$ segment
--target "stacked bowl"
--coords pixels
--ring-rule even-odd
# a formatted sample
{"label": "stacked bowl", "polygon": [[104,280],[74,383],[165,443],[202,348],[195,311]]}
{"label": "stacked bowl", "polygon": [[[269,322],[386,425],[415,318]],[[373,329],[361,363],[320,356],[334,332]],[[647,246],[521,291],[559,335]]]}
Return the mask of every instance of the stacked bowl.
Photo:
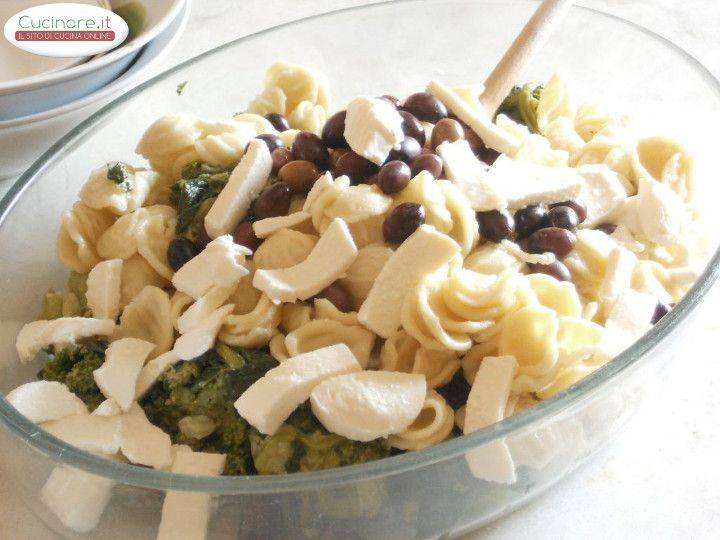
{"label": "stacked bowl", "polygon": [[[0,148],[0,180],[14,176],[22,171],[66,132],[87,116],[149,77],[152,69],[176,42],[188,19],[191,0],[83,0],[81,3],[112,9],[123,16],[131,27],[131,35],[122,45],[106,53],[86,58],[51,58],[31,54],[16,48],[0,37]],[[24,9],[43,3],[53,3],[46,0],[3,0],[0,4],[0,23],[4,24],[14,14]]]}

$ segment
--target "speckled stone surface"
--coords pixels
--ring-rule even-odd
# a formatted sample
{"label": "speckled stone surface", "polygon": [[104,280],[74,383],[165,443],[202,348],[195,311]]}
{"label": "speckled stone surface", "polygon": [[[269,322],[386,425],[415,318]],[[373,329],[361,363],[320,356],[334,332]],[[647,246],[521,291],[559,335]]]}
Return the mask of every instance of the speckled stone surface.
{"label": "speckled stone surface", "polygon": [[[668,385],[658,389],[618,439],[587,465],[539,499],[504,519],[467,537],[499,539],[549,538],[556,539],[718,538],[720,527],[720,366],[716,352],[716,337],[720,328],[716,312],[720,297],[720,288],[716,287],[686,340],[685,356],[671,365]],[[193,12],[185,34],[193,37],[181,41],[165,60],[162,70],[231,39],[283,22],[330,10],[367,3],[355,0],[194,0]],[[699,59],[716,74],[720,76],[720,1],[711,0],[587,0],[578,3],[629,19],[653,30],[681,46]],[[16,499],[0,476],[0,538],[42,540],[53,537]],[[9,187],[10,182],[0,183],[0,196]]]}

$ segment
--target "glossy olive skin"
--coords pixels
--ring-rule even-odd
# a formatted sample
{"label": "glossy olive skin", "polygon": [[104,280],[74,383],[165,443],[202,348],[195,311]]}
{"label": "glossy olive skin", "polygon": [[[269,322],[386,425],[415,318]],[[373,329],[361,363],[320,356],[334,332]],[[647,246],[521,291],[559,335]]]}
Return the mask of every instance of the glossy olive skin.
{"label": "glossy olive skin", "polygon": [[577,216],[579,224],[583,223],[587,218],[587,207],[584,202],[578,199],[574,199],[549,205],[550,209],[560,206],[565,206],[573,209]]}
{"label": "glossy olive skin", "polygon": [[411,179],[411,168],[405,163],[398,160],[394,160],[383,165],[378,174],[377,184],[384,193],[389,194],[393,194],[399,192],[407,186]]}
{"label": "glossy olive skin", "polygon": [[414,138],[422,146],[424,146],[426,142],[426,135],[425,130],[421,122],[410,112],[401,110],[399,113],[403,119],[401,127],[403,132],[406,136]]}
{"label": "glossy olive skin", "polygon": [[383,95],[378,99],[382,99],[390,103],[394,108],[398,109],[401,107],[401,103],[400,99],[393,95]]}
{"label": "glossy olive skin", "polygon": [[254,138],[264,141],[267,146],[270,153],[278,149],[283,147],[283,143],[279,137],[273,134],[261,134]]}
{"label": "glossy olive skin", "polygon": [[421,153],[422,148],[417,140],[408,136],[400,143],[400,148],[391,150],[386,162],[395,160],[399,160],[409,164]]}
{"label": "glossy olive skin", "polygon": [[475,215],[479,225],[481,237],[491,242],[498,243],[505,239],[509,239],[512,235],[514,224],[513,218],[507,211],[492,210],[484,212],[479,212]]}
{"label": "glossy olive skin", "polygon": [[617,228],[617,224],[607,223],[606,224],[602,224],[595,227],[595,229],[603,232],[608,235],[610,235],[614,233]]}
{"label": "glossy olive skin", "polygon": [[567,267],[561,261],[555,261],[548,265],[528,263],[531,273],[540,273],[548,275],[560,281],[571,281],[571,275]]}
{"label": "glossy olive skin", "polygon": [[569,206],[559,205],[551,208],[548,212],[548,219],[551,226],[573,231],[575,230],[579,224],[578,214]]}
{"label": "glossy olive skin", "polygon": [[254,214],[256,219],[265,219],[270,217],[274,217],[287,215],[290,206],[293,191],[290,185],[281,181],[274,184],[267,189],[255,200],[254,207]]}
{"label": "glossy olive skin", "polygon": [[378,166],[352,151],[348,151],[338,158],[334,171],[334,177],[345,175],[349,177],[353,186],[365,182],[368,177],[378,172]]}
{"label": "glossy olive skin", "polygon": [[464,139],[465,136],[463,127],[458,121],[451,118],[441,119],[434,127],[431,136],[431,142],[430,147],[436,149],[441,144],[445,142],[453,142]]}
{"label": "glossy olive skin", "polygon": [[178,270],[186,263],[200,252],[200,250],[194,242],[184,237],[175,237],[170,243],[167,250],[167,255],[168,263],[174,271]]}
{"label": "glossy olive skin", "polygon": [[425,222],[425,210],[422,205],[415,203],[407,202],[399,205],[390,213],[383,224],[383,234],[386,241],[392,244],[401,244]]}
{"label": "glossy olive skin", "polygon": [[289,149],[282,147],[283,148],[278,148],[271,152],[272,164],[272,171],[274,174],[278,174],[278,172],[282,167],[294,159],[291,152]]}
{"label": "glossy olive skin", "polygon": [[301,132],[297,134],[292,146],[292,152],[295,159],[309,161],[315,163],[319,168],[324,169],[328,162],[329,157],[328,150],[324,142],[316,135],[310,132]]}
{"label": "glossy olive skin", "polygon": [[347,113],[343,110],[334,114],[326,121],[321,134],[322,142],[329,148],[346,148],[348,145],[344,136],[345,122]]}
{"label": "glossy olive skin", "polygon": [[282,132],[290,129],[290,125],[287,119],[283,115],[276,113],[269,113],[264,116],[273,126],[277,131]]}
{"label": "glossy olive skin", "polygon": [[443,167],[443,160],[438,156],[431,153],[421,153],[411,162],[411,174],[413,178],[422,171],[427,171],[436,179],[441,178]]}
{"label": "glossy olive skin", "polygon": [[536,204],[525,207],[514,213],[515,229],[515,235],[518,240],[526,238],[536,231],[548,225],[549,223],[546,210],[542,205]]}
{"label": "glossy olive skin", "polygon": [[320,175],[320,171],[314,163],[302,160],[294,160],[284,165],[278,172],[278,178],[283,182],[289,185],[294,193],[300,195],[308,193]]}
{"label": "glossy olive skin", "polygon": [[410,95],[403,104],[403,110],[409,112],[415,116],[418,120],[435,123],[448,116],[448,111],[444,104],[436,97],[426,92],[421,92]]}
{"label": "glossy olive skin", "polygon": [[527,251],[531,253],[542,253],[549,252],[553,253],[560,259],[566,257],[574,248],[576,241],[575,235],[570,231],[556,227],[546,227],[535,232],[527,238]]}
{"label": "glossy olive skin", "polygon": [[353,311],[353,307],[351,295],[349,293],[340,283],[336,281],[321,291],[315,298],[324,298],[330,301],[339,311],[347,313]]}
{"label": "glossy olive skin", "polygon": [[263,240],[257,237],[254,231],[252,222],[247,221],[239,224],[233,233],[233,239],[234,243],[246,247],[254,252],[262,244]]}
{"label": "glossy olive skin", "polygon": [[672,307],[673,306],[659,300],[655,310],[651,322],[653,325],[657,323],[666,315],[671,311]]}

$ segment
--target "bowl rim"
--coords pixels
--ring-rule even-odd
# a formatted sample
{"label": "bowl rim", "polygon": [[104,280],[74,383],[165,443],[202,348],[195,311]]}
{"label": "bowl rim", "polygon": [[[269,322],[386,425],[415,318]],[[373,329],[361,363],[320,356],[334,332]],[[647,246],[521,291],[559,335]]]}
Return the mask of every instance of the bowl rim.
{"label": "bowl rim", "polygon": [[35,89],[42,86],[47,86],[67,81],[73,78],[81,77],[113,63],[133,53],[137,53],[149,42],[162,32],[174,21],[184,4],[186,0],[173,0],[167,11],[154,26],[147,31],[142,33],[126,45],[118,47],[94,60],[90,60],[68,68],[49,72],[33,76],[0,83],[0,95],[15,94]]}
{"label": "bowl rim", "polygon": [[[178,41],[188,22],[191,10],[192,0],[183,0],[184,8],[154,40],[144,45],[137,55],[123,72],[108,84],[87,95],[82,96],[75,100],[51,109],[20,117],[6,120],[0,120],[0,130],[18,127],[22,128],[79,110],[116,93],[131,85],[165,56]],[[172,29],[176,22],[178,27],[171,33],[165,35],[165,33]]]}
{"label": "bowl rim", "polygon": [[[0,425],[57,464],[71,466],[120,483],[145,488],[164,490],[196,491],[222,495],[241,495],[295,492],[321,485],[325,488],[341,486],[360,480],[366,481],[383,476],[397,475],[409,470],[457,457],[472,449],[513,434],[539,420],[545,420],[569,413],[613,382],[620,373],[638,367],[659,344],[678,330],[696,310],[720,275],[720,246],[709,259],[705,268],[689,291],[671,311],[639,340],[611,361],[570,387],[529,409],[475,432],[420,450],[365,463],[326,470],[273,476],[267,475],[243,476],[195,476],[144,468],[114,461],[89,453],[67,444],[46,432],[22,415],[0,393]],[[345,8],[310,16],[280,24],[231,41],[197,55],[155,76],[103,107],[73,129],[43,154],[14,184],[0,202],[0,226],[26,189],[48,166],[61,158],[63,149],[70,148],[110,113],[140,93],[204,58],[256,37],[311,20],[349,13],[382,9],[394,4],[414,4],[424,0],[390,0],[383,2]],[[653,39],[678,54],[692,67],[720,101],[720,81],[695,57],[668,39],[638,24],[618,16],[589,7],[573,5],[572,12],[584,12],[622,24]],[[514,3],[537,4],[532,0],[514,0]]]}

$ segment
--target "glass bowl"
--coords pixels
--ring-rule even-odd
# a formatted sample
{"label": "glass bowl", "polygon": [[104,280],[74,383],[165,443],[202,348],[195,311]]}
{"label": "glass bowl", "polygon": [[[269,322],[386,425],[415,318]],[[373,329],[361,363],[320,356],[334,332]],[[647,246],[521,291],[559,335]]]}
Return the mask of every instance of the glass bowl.
{"label": "glass bowl", "polygon": [[[465,437],[447,441],[432,448],[348,468],[275,477],[197,477],[172,474],[109,461],[65,445],[17,413],[4,399],[0,398],[0,466],[24,502],[52,529],[66,538],[91,530],[93,538],[153,538],[157,531],[165,490],[213,494],[209,538],[430,538],[463,534],[511,511],[572,471],[621,429],[675,350],[697,307],[718,275],[718,252],[693,288],[669,315],[618,358],[579,383],[534,408]],[[232,42],[184,63],[138,87],[88,119],[57,143],[21,177],[0,205],[0,282],[3,286],[0,320],[0,393],[32,379],[40,366],[19,364],[13,345],[17,329],[36,316],[45,289],[62,285],[67,273],[54,254],[61,211],[70,207],[91,168],[114,159],[138,160],[132,152],[144,129],[159,115],[184,111],[212,119],[225,118],[242,109],[260,89],[265,67],[277,58],[307,64],[327,73],[338,106],[357,94],[408,94],[435,77],[451,84],[481,82],[538,4],[528,1],[427,0],[388,3],[340,11],[287,24]],[[583,94],[622,103],[629,112],[651,101],[691,104],[706,115],[720,111],[720,90],[717,82],[699,63],[667,41],[628,22],[584,8],[575,8],[535,62],[527,79],[544,80],[559,67],[573,76],[575,87]],[[41,492],[50,475],[59,471],[75,473],[67,491],[86,495],[84,503],[68,503],[73,512],[61,521],[42,503]],[[515,480],[507,485],[474,478],[467,462],[480,456],[488,460],[501,445],[507,447],[515,464]],[[189,81],[180,97],[175,86]]]}

